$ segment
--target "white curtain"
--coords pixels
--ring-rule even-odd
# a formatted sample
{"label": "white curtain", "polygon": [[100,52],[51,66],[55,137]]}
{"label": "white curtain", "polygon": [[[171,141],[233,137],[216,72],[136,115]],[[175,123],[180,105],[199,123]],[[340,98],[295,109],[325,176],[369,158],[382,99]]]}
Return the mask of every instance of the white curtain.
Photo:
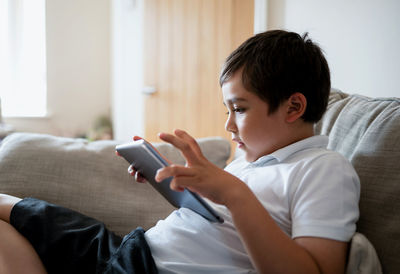
{"label": "white curtain", "polygon": [[3,116],[18,117],[30,117],[45,116],[47,107],[46,92],[46,60],[45,15],[45,0],[0,0],[0,95],[2,106],[1,108]]}

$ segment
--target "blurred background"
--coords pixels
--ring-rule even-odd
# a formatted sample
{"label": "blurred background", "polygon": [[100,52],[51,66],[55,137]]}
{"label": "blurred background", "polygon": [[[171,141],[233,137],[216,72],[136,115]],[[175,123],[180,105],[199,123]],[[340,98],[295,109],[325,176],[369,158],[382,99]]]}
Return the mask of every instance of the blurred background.
{"label": "blurred background", "polygon": [[177,0],[0,0],[0,135],[18,131],[34,132],[73,137],[84,137],[91,140],[104,139],[130,140],[133,135],[141,135],[152,141],[157,140],[157,132],[179,128],[186,129],[196,137],[215,136],[230,137],[224,131],[225,112],[218,82],[219,71],[226,56],[243,41],[257,32],[273,29],[285,29],[301,33],[308,32],[310,37],[319,44],[325,53],[331,68],[332,86],[345,92],[377,97],[382,96],[400,97],[400,51],[400,1],[392,0]]}

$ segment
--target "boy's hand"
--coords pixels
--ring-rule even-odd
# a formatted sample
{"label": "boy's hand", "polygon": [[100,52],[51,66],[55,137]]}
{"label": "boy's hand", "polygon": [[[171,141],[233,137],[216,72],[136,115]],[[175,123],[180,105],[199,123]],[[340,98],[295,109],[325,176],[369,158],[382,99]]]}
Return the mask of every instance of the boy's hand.
{"label": "boy's hand", "polygon": [[211,200],[216,203],[227,205],[235,200],[236,195],[240,194],[244,187],[248,187],[236,177],[227,172],[208,161],[203,155],[199,146],[194,138],[184,131],[180,130],[175,130],[174,134],[161,133],[159,136],[162,140],[171,144],[180,150],[186,160],[186,166],[172,165],[158,170],[155,180],[159,182],[169,177],[174,177],[170,185],[173,190],[180,191],[186,188],[203,196]]}
{"label": "boy's hand", "polygon": [[[136,169],[132,166],[134,165],[130,165],[128,168],[128,173],[132,176],[134,176],[135,180],[140,183],[144,183],[147,182],[146,178],[142,176],[142,174],[136,171]],[[133,141],[135,141],[143,139],[142,137],[138,136],[134,136],[133,139]],[[150,144],[153,148],[153,149],[159,153],[157,149],[150,143]],[[163,157],[170,165],[172,163],[167,159]]]}
{"label": "boy's hand", "polygon": [[[138,172],[136,170],[131,164],[128,168],[128,173],[132,176],[134,176],[135,180],[140,183],[144,183],[148,181]],[[143,139],[142,137],[134,135],[136,136],[133,137],[133,141],[135,141]]]}
{"label": "boy's hand", "polygon": [[[146,181],[146,179],[138,172],[136,170],[131,164],[128,168],[128,173],[132,176],[134,176],[135,180],[140,183],[145,183]],[[134,136],[133,139],[133,141],[136,141],[144,138],[141,137],[139,136]],[[120,156],[118,152],[116,153],[119,157]]]}
{"label": "boy's hand", "polygon": [[135,180],[140,183],[144,183],[148,181],[140,174],[142,173],[137,172],[133,166],[131,164],[128,168],[128,173],[132,176],[134,176]]}

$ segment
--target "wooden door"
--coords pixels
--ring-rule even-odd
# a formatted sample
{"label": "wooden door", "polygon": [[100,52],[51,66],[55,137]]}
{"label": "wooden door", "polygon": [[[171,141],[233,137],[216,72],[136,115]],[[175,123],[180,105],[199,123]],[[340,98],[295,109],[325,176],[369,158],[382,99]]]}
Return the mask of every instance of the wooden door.
{"label": "wooden door", "polygon": [[226,57],[239,45],[253,33],[254,7],[254,0],[145,0],[145,27],[144,61],[144,85],[155,87],[156,93],[146,96],[145,103],[145,138],[151,141],[158,141],[157,132],[171,132],[176,128],[187,130],[193,137],[221,136],[230,139],[230,134],[226,133],[224,127],[226,116],[226,110],[223,105],[221,91],[218,81],[221,66]]}

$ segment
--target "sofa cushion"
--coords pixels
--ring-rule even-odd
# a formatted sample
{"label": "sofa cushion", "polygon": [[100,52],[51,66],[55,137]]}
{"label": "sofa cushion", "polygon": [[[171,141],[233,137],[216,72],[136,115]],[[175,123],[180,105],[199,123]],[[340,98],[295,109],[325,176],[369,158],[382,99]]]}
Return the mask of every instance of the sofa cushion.
{"label": "sofa cushion", "polygon": [[316,133],[325,135],[329,135],[330,141],[328,147],[341,153],[351,161],[359,175],[361,184],[360,205],[360,218],[358,222],[357,230],[367,236],[375,247],[382,264],[384,273],[400,273],[400,261],[399,257],[400,251],[400,98],[378,98],[374,99],[363,96],[346,94],[334,89],[331,93],[328,109],[323,118],[316,126]]}
{"label": "sofa cushion", "polygon": [[[118,143],[114,141],[104,141],[88,142],[82,139],[63,138],[39,134],[15,133],[4,139],[0,147],[0,192],[21,197],[33,197],[41,199],[73,209],[102,221],[115,233],[122,235],[139,226],[146,228],[154,225],[156,221],[168,215],[173,209],[163,197],[148,184],[135,183],[133,178],[127,172],[128,164],[123,158],[115,156],[115,147]],[[224,167],[230,154],[230,142],[221,138],[204,138],[198,140],[203,152],[208,159],[219,166]],[[169,144],[158,143],[154,146],[171,161],[177,163],[185,163],[179,152]]]}

